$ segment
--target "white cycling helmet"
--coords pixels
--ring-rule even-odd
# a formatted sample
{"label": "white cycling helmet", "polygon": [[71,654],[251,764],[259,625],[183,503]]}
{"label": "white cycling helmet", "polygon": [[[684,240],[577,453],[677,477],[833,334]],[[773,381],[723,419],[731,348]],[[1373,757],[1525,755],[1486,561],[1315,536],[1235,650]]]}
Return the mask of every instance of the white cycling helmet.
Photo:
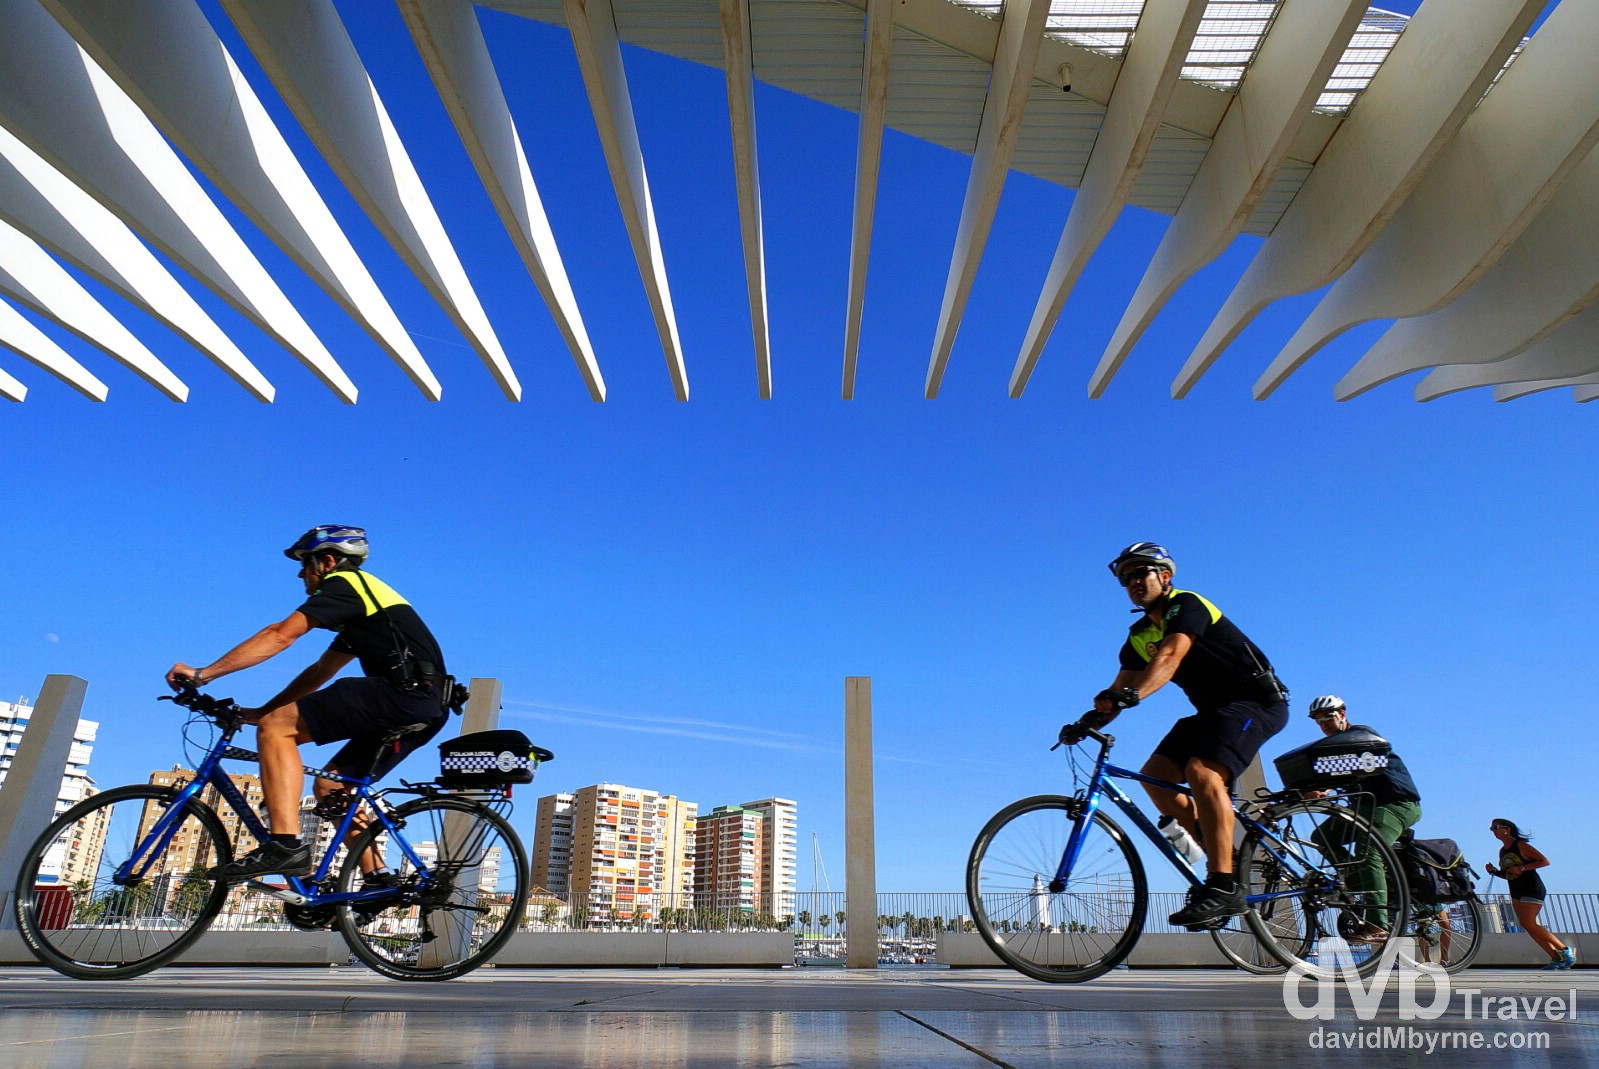
{"label": "white cycling helmet", "polygon": [[1323,713],[1345,711],[1346,707],[1345,702],[1339,696],[1332,694],[1317,696],[1311,702],[1309,708],[1309,716],[1315,717]]}
{"label": "white cycling helmet", "polygon": [[361,528],[343,525],[320,525],[307,531],[290,547],[284,551],[285,556],[295,560],[303,560],[306,556],[316,553],[327,552],[360,559],[367,558],[369,550],[366,532]]}
{"label": "white cycling helmet", "polygon": [[1145,541],[1133,543],[1121,551],[1108,565],[1110,572],[1119,579],[1121,570],[1125,564],[1134,561],[1142,561],[1166,570],[1174,576],[1176,568],[1175,562],[1168,550],[1159,544]]}

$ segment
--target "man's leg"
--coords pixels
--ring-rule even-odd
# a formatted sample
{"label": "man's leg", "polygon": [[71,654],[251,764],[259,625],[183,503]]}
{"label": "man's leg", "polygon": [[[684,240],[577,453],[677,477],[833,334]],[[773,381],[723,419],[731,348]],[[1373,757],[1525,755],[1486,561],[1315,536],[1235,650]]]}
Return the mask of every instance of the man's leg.
{"label": "man's leg", "polygon": [[303,780],[303,769],[298,750],[299,743],[311,741],[311,735],[295,703],[267,710],[256,719],[261,781],[271,834],[268,840],[249,853],[208,871],[212,878],[233,882],[248,880],[274,873],[297,877],[309,872],[309,851],[300,841],[299,803]]}
{"label": "man's leg", "polygon": [[300,832],[299,810],[305,770],[297,747],[312,740],[310,732],[294,702],[266,712],[257,722],[257,738],[263,794],[272,834],[298,836]]}
{"label": "man's leg", "polygon": [[[1144,784],[1145,789],[1156,809],[1164,815],[1172,817],[1188,832],[1198,838],[1202,838],[1195,808],[1189,795]],[[1141,772],[1146,775],[1171,782],[1181,782],[1184,776],[1184,769],[1174,761],[1157,753],[1151,756],[1142,767]]]}
{"label": "man's leg", "polygon": [[[320,803],[334,792],[346,789],[344,783],[319,777],[313,781],[313,793]],[[369,825],[370,819],[364,811],[358,810],[344,838],[345,847],[351,847],[355,840]],[[378,849],[374,846],[363,852],[357,863],[364,875],[381,867]],[[345,773],[344,769],[332,764],[331,771]],[[336,822],[342,819],[342,815],[330,819]],[[349,804],[356,804],[353,795]]]}
{"label": "man's leg", "polygon": [[1225,766],[1209,759],[1193,758],[1188,763],[1186,773],[1202,834],[1202,843],[1207,855],[1208,872],[1213,875],[1233,873],[1234,837],[1234,815],[1230,793],[1231,773]]}
{"label": "man's leg", "polygon": [[[1380,852],[1375,848],[1359,849],[1352,879],[1352,887],[1366,895],[1371,907],[1365,913],[1364,919],[1369,923],[1385,929],[1389,926],[1390,919],[1387,914],[1388,891],[1387,878]],[[1360,811],[1372,825],[1375,835],[1390,845],[1396,843],[1401,834],[1420,819],[1421,811],[1417,802],[1400,801],[1381,805],[1362,807]]]}

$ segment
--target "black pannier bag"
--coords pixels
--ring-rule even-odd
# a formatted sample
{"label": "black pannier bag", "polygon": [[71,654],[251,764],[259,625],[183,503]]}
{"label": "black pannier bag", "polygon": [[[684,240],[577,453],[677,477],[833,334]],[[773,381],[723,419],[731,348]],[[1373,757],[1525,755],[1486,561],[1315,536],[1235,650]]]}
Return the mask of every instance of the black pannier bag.
{"label": "black pannier bag", "polygon": [[455,788],[495,787],[531,783],[539,763],[553,759],[551,752],[533,745],[525,734],[517,730],[502,729],[466,734],[439,744],[441,771],[438,781],[443,786]]}
{"label": "black pannier bag", "polygon": [[1412,902],[1432,905],[1464,900],[1474,893],[1475,874],[1455,841],[1451,839],[1417,839],[1407,830],[1397,843],[1397,851],[1405,872]]}
{"label": "black pannier bag", "polygon": [[1283,754],[1274,763],[1286,789],[1322,790],[1342,787],[1383,771],[1387,768],[1391,747],[1387,740],[1367,728],[1353,727],[1347,730],[1324,737]]}

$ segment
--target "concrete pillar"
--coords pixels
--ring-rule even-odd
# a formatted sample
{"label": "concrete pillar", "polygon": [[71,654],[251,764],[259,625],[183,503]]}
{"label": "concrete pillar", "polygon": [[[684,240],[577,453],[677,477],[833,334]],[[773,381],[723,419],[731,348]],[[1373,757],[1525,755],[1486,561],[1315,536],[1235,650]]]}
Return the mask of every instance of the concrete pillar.
{"label": "concrete pillar", "polygon": [[[497,728],[502,703],[503,687],[499,680],[492,678],[471,678],[468,684],[471,695],[463,711],[461,730],[463,735]],[[449,913],[436,932],[440,937],[440,941],[423,946],[422,960],[437,965],[447,960],[456,960],[469,938],[475,915],[465,912]],[[470,818],[465,814],[450,814],[445,817],[443,830],[444,842],[438,845],[442,856],[446,843],[464,844],[467,838]],[[461,871],[457,879],[457,886],[465,893],[476,889],[480,871],[476,868]]]}
{"label": "concrete pillar", "polygon": [[846,677],[845,727],[846,851],[846,966],[850,968],[875,969],[878,959],[876,908],[875,831],[871,697],[871,678]]}
{"label": "concrete pillar", "polygon": [[463,712],[462,734],[498,728],[503,696],[503,684],[496,678],[471,678],[468,684],[471,695]]}
{"label": "concrete pillar", "polygon": [[1267,783],[1261,759],[1257,754],[1248,767],[1239,775],[1234,785],[1234,793],[1237,798],[1246,801],[1254,801],[1258,790],[1266,787]]}
{"label": "concrete pillar", "polygon": [[0,925],[0,929],[15,929],[11,896],[25,853],[51,820],[86,692],[87,681],[74,676],[50,674],[46,678],[0,794]]}

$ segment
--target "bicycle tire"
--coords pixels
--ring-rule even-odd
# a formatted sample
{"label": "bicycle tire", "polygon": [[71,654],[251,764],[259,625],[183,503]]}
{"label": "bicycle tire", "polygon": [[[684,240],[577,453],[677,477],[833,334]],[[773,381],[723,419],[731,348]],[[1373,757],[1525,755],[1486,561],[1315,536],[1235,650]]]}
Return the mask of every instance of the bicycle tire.
{"label": "bicycle tire", "polygon": [[1429,907],[1425,913],[1412,904],[1412,912],[1406,927],[1406,940],[1401,942],[1398,957],[1402,964],[1412,967],[1433,963],[1436,956],[1442,958],[1442,964],[1447,974],[1454,975],[1471,966],[1481,950],[1488,924],[1486,909],[1478,897],[1474,894],[1465,899],[1437,905],[1448,920],[1438,931],[1430,931],[1431,923],[1428,919]]}
{"label": "bicycle tire", "polygon": [[1047,886],[1058,868],[1082,802],[1063,796],[1037,796],[1013,802],[991,818],[976,838],[967,864],[967,896],[975,926],[986,944],[1006,964],[1029,977],[1049,983],[1085,982],[1105,973],[1126,958],[1142,933],[1148,901],[1147,879],[1137,851],[1122,829],[1103,812],[1095,812],[1067,887],[1053,892]]}
{"label": "bicycle tire", "polygon": [[[348,849],[336,884],[340,893],[360,890],[359,856],[375,845],[402,880],[395,907],[364,912],[344,902],[337,909],[336,924],[355,956],[374,971],[397,980],[440,981],[456,978],[484,964],[497,953],[521,925],[529,892],[530,871],[525,849],[511,825],[498,813],[478,802],[450,794],[418,799],[394,809],[390,818],[408,830],[407,839],[430,866],[436,882],[418,887],[415,874],[381,824],[374,821]],[[484,891],[480,882],[492,868],[494,888]],[[501,890],[508,875],[514,882],[509,894]],[[432,857],[423,847],[432,843]]]}
{"label": "bicycle tire", "polygon": [[[16,885],[15,917],[24,942],[39,960],[62,974],[79,979],[124,979],[142,975],[175,959],[202,935],[220,911],[228,895],[228,884],[207,877],[203,870],[232,860],[232,847],[223,824],[211,808],[195,798],[188,801],[172,835],[143,871],[149,875],[121,884],[113,878],[157,818],[156,812],[170,807],[178,789],[151,785],[130,785],[98,793],[67,810],[38,837],[23,860]],[[40,880],[47,875],[70,894],[70,914],[63,916],[59,898],[47,898]]]}
{"label": "bicycle tire", "polygon": [[[1287,868],[1278,873],[1280,901],[1293,907],[1276,909],[1268,915],[1258,903],[1244,916],[1266,948],[1288,968],[1298,967],[1315,976],[1334,976],[1339,966],[1353,963],[1358,975],[1367,978],[1395,956],[1384,952],[1401,936],[1408,919],[1408,891],[1397,855],[1369,823],[1347,806],[1331,800],[1297,800],[1271,807],[1260,821],[1278,832],[1287,845]],[[1257,866],[1282,865],[1274,849],[1258,829],[1249,831],[1238,854],[1252,874]],[[1352,886],[1353,871],[1369,854],[1382,887],[1359,890]],[[1381,929],[1384,939],[1369,943],[1346,942],[1346,928],[1364,921]],[[1251,884],[1248,894],[1265,893]],[[1323,826],[1332,829],[1317,836]]]}

